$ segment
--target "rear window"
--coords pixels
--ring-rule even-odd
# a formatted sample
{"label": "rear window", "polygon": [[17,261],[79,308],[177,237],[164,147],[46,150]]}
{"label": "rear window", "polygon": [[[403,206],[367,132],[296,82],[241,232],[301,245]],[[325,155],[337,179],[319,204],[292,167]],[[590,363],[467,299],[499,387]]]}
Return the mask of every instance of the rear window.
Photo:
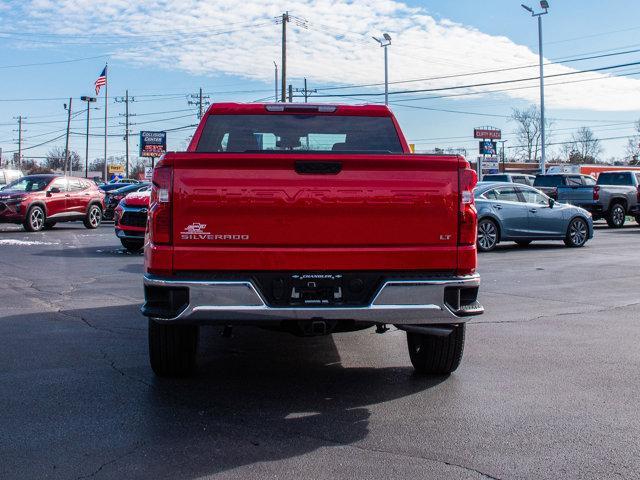
{"label": "rear window", "polygon": [[536,178],[533,184],[534,186],[549,187],[556,187],[564,185],[563,176],[545,175],[540,175],[536,177]]}
{"label": "rear window", "polygon": [[598,185],[633,185],[632,179],[630,174],[626,172],[604,172],[599,175],[597,182]]}
{"label": "rear window", "polygon": [[508,182],[510,182],[509,176],[505,175],[490,174],[488,175],[484,175],[483,177],[483,181]]}
{"label": "rear window", "polygon": [[221,152],[240,153],[249,152],[266,153],[289,152],[303,153],[307,152],[404,153],[392,119],[388,117],[340,116],[324,115],[288,114],[270,115],[209,115],[196,150],[198,152]]}

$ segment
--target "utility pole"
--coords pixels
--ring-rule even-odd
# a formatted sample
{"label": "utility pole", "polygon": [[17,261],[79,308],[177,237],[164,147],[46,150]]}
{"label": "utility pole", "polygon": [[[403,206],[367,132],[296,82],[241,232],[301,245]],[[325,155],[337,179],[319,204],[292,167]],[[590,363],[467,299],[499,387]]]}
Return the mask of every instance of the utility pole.
{"label": "utility pole", "polygon": [[502,144],[501,148],[502,166],[503,167],[502,170],[503,174],[505,171],[505,143],[509,141],[507,140],[500,140],[501,145]]}
{"label": "utility pole", "polygon": [[275,84],[274,82],[275,88],[275,94],[274,101],[277,102],[278,102],[278,67],[276,62],[275,61],[273,62],[274,66],[274,74]]}
{"label": "utility pole", "polygon": [[289,104],[293,102],[293,88],[291,84],[289,84],[288,89]]}
{"label": "utility pole", "polygon": [[281,76],[282,77],[281,84],[281,100],[283,103],[286,102],[286,86],[287,88],[286,79],[286,26],[290,19],[288,12],[282,14],[281,23],[282,21],[282,46],[281,44],[282,52],[281,67],[282,71]]}
{"label": "utility pole", "polygon": [[85,153],[85,178],[88,178],[89,141],[90,104],[97,101],[96,97],[85,96],[81,96],[81,101],[87,102],[86,125],[86,130]]}
{"label": "utility pole", "polygon": [[18,169],[21,169],[22,149],[23,135],[24,131],[22,125],[25,118],[25,117],[21,116],[15,117],[13,118],[17,120],[18,120],[18,138],[17,142],[18,146]]}
{"label": "utility pole", "polygon": [[66,134],[65,147],[65,156],[64,171],[64,175],[67,175],[67,171],[71,172],[73,170],[69,164],[69,157],[70,159],[69,150],[70,123],[71,118],[72,106],[72,99],[70,96],[68,106],[67,108],[67,104],[64,104],[64,108],[67,110],[68,114]]}
{"label": "utility pole", "polygon": [[203,94],[202,88],[200,88],[199,93],[195,94],[190,94],[189,96],[190,100],[187,101],[188,105],[196,106],[198,110],[198,120],[202,119],[204,112],[204,108],[210,104],[210,96]]}
{"label": "utility pole", "polygon": [[307,87],[307,80],[308,79],[304,78],[304,87],[303,89],[297,88],[293,90],[297,93],[301,93],[303,94],[305,103],[308,103],[308,98],[310,93],[317,93],[317,89],[309,90]]}
{"label": "utility pole", "polygon": [[[125,178],[129,178],[129,146],[130,126],[131,124],[129,120],[130,115],[129,110],[129,103],[135,101],[135,97],[129,97],[127,88],[125,91],[125,97],[117,97],[113,100],[118,103],[125,103],[125,115],[124,113],[125,121],[124,125],[125,127],[125,132],[123,138],[125,142]],[[122,125],[122,121],[118,123]]]}

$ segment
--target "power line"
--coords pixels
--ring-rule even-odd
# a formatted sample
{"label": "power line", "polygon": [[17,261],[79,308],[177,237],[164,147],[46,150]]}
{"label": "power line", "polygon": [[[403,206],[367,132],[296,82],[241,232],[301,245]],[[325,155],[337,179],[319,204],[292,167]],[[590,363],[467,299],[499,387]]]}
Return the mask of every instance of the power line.
{"label": "power line", "polygon": [[[526,81],[539,80],[539,76],[518,79],[514,79],[491,82],[487,82],[472,84],[443,87],[399,91],[389,92],[389,95],[430,92],[480,87],[505,84],[516,83]],[[589,73],[602,71],[631,66],[640,65],[640,61],[621,64],[582,70],[546,75],[545,78],[554,78],[567,76],[585,73]],[[349,96],[354,97],[361,97],[380,96],[385,93],[359,93],[350,93]],[[336,95],[317,95],[314,97],[331,97]]]}
{"label": "power line", "polygon": [[[389,82],[389,84],[401,84],[455,78],[493,73],[499,73],[507,71],[512,71],[530,68],[537,68],[540,64],[526,65],[478,71],[463,73],[413,79]],[[626,51],[599,55],[585,56],[561,61],[564,63],[570,63],[608,57],[612,56],[623,55],[640,52],[640,48]],[[338,86],[318,88],[317,91],[328,91],[355,88],[381,86],[385,83],[370,83],[366,84],[343,86]],[[547,62],[543,65],[555,65],[562,66],[562,64],[555,62]]]}

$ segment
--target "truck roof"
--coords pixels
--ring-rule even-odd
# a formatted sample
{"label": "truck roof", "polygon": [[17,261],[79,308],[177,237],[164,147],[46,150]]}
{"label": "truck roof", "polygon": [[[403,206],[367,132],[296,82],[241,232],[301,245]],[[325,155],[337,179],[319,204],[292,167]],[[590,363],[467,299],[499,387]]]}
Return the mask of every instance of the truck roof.
{"label": "truck roof", "polygon": [[361,104],[355,105],[351,104],[319,103],[243,103],[227,102],[225,103],[215,103],[211,105],[207,111],[207,115],[216,114],[280,114],[303,113],[312,113],[334,115],[367,116],[389,117],[393,115],[386,105],[368,104]]}

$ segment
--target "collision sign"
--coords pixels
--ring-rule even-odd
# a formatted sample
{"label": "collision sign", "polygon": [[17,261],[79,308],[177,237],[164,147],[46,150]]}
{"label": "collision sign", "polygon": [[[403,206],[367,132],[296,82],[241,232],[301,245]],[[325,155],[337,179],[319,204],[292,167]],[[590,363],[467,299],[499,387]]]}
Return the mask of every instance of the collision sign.
{"label": "collision sign", "polygon": [[140,131],[140,150],[139,157],[160,157],[166,153],[166,132],[162,131]]}

